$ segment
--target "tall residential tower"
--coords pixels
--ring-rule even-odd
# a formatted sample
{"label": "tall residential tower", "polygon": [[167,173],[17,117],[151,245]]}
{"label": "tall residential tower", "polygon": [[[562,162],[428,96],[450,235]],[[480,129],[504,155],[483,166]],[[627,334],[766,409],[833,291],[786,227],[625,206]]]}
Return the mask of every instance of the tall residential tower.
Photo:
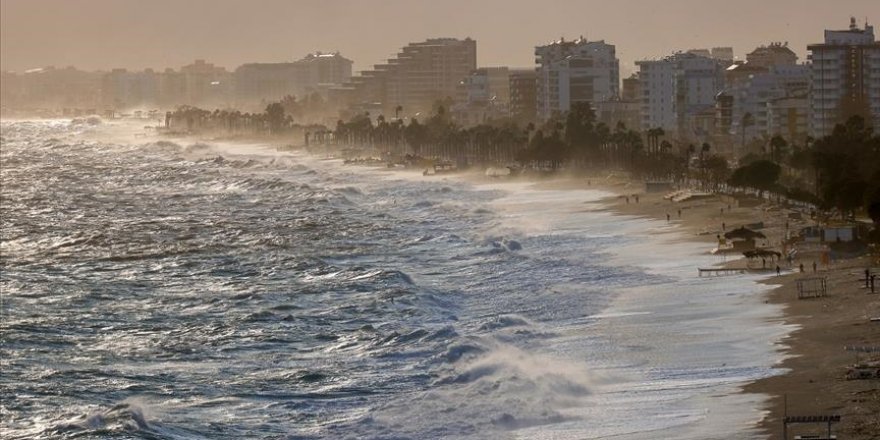
{"label": "tall residential tower", "polygon": [[595,104],[616,98],[619,94],[619,63],[614,46],[601,41],[590,42],[582,37],[573,41],[560,40],[544,46],[538,46],[535,50],[537,69],[537,113],[540,120],[547,120],[555,114],[567,112],[574,103],[587,102]]}
{"label": "tall residential tower", "polygon": [[811,65],[810,122],[811,134],[814,138],[830,134],[835,124],[843,121],[854,114],[860,114],[867,117],[876,127],[880,127],[880,42],[875,40],[873,26],[866,24],[864,29],[859,29],[853,17],[848,30],[825,30],[825,43],[809,45]]}

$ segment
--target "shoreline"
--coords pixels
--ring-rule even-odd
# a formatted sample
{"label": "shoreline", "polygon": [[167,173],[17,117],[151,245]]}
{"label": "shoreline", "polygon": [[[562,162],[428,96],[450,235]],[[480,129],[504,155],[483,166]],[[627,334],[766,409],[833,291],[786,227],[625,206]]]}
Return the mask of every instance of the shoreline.
{"label": "shoreline", "polygon": [[[762,283],[777,286],[764,294],[765,303],[780,305],[784,313],[771,322],[793,327],[789,334],[773,344],[780,357],[774,368],[785,372],[741,385],[740,393],[767,395],[766,406],[755,409],[765,415],[753,427],[771,438],[782,438],[781,418],[783,414],[791,415],[807,416],[835,414],[843,418],[833,431],[849,439],[871,439],[880,429],[880,388],[875,380],[844,380],[846,368],[854,362],[856,354],[844,351],[844,345],[869,346],[880,342],[880,323],[869,321],[868,317],[880,317],[880,295],[873,297],[858,289],[857,276],[869,261],[864,257],[836,262],[820,268],[818,276],[828,276],[831,293],[823,299],[796,300],[796,279],[810,275],[811,261],[818,261],[818,255],[800,255],[791,270],[778,277],[769,269]],[[532,184],[537,189],[593,189],[618,194],[601,201],[604,210],[616,214],[666,221],[679,227],[682,239],[706,244],[707,252],[716,241],[716,235],[748,223],[763,222],[768,239],[759,245],[779,245],[787,226],[794,231],[813,222],[806,220],[787,220],[785,208],[767,200],[714,195],[710,198],[678,203],[662,199],[663,193],[645,194],[642,184],[622,175],[594,176],[529,176],[501,179],[490,178],[478,172],[457,172],[433,177],[479,184],[503,182]],[[743,267],[745,259],[737,253],[730,261],[726,258],[719,265]],[[798,274],[797,267],[802,262],[807,268],[805,275]],[[639,194],[639,201],[625,199],[625,194]],[[246,142],[246,139],[218,139],[227,142]],[[275,142],[267,142],[268,146],[279,149]],[[395,173],[405,170],[381,168]],[[789,429],[789,435],[802,432]]]}
{"label": "shoreline", "polygon": [[[844,347],[877,347],[880,342],[880,323],[869,320],[880,316],[880,292],[872,297],[864,287],[864,270],[871,265],[869,256],[834,261],[826,266],[820,263],[817,274],[812,274],[812,261],[821,261],[817,254],[804,252],[788,267],[784,263],[782,275],[778,277],[771,268],[759,283],[776,286],[764,294],[766,303],[782,306],[783,314],[772,321],[793,328],[787,335],[774,344],[781,358],[773,368],[785,371],[741,386],[741,393],[753,393],[769,396],[763,417],[755,427],[771,438],[782,438],[782,416],[840,415],[842,421],[834,426],[832,432],[849,439],[875,439],[880,431],[880,384],[875,380],[846,380],[846,370],[856,362],[880,361],[880,353],[863,354],[847,351]],[[729,230],[748,223],[763,222],[768,245],[779,245],[787,227],[795,231],[811,222],[807,219],[798,221],[782,215],[787,209],[770,201],[740,200],[724,195],[715,195],[706,200],[676,203],[662,199],[662,193],[646,194],[630,180],[620,179],[613,183],[597,185],[593,177],[593,185],[585,187],[605,190],[617,194],[604,201],[607,210],[614,213],[666,221],[666,214],[670,215],[670,222],[679,227],[684,240],[705,243],[708,247],[716,243],[716,234],[723,234],[721,223]],[[829,293],[826,298],[797,300],[797,279],[814,276],[827,277]],[[824,425],[791,425],[787,433],[822,433]],[[539,186],[551,188],[574,187],[584,189],[584,178],[579,182],[535,182]],[[724,267],[743,267],[746,261],[740,254],[718,263]],[[625,194],[639,194],[639,203],[632,196],[627,202]],[[803,275],[798,269],[801,262],[806,267]]]}

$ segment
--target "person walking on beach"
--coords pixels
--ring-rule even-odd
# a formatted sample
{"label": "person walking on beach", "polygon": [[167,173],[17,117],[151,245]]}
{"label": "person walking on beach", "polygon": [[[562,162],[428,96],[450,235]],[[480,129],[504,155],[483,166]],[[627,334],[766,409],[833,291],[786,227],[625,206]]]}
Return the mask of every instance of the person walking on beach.
{"label": "person walking on beach", "polygon": [[668,223],[670,220],[670,214],[668,213],[666,214],[667,220]]}
{"label": "person walking on beach", "polygon": [[779,276],[781,275],[781,269],[779,265],[777,263],[776,267],[776,271],[778,277]]}

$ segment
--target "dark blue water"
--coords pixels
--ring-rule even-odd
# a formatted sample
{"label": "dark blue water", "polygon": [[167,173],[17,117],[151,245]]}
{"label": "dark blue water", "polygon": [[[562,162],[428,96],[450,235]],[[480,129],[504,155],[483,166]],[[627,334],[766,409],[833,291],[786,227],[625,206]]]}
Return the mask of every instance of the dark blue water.
{"label": "dark blue water", "polygon": [[600,343],[584,317],[601,311],[615,290],[656,279],[633,269],[602,266],[605,248],[622,240],[616,234],[592,237],[561,231],[528,234],[505,226],[492,204],[505,193],[454,182],[410,180],[256,146],[113,138],[120,128],[53,122],[4,122],[2,126],[2,281],[0,406],[4,438],[360,438],[513,437],[522,428],[582,423],[565,409],[582,404],[591,397],[591,379],[543,354],[553,353],[574,366],[589,360],[589,344]]}

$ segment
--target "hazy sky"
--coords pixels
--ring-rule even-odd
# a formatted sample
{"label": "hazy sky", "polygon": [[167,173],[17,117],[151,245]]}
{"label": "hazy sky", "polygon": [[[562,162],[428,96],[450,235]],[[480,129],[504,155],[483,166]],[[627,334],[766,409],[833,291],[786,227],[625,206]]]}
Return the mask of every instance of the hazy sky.
{"label": "hazy sky", "polygon": [[0,0],[0,58],[3,70],[21,70],[49,65],[62,66],[73,65],[85,69],[178,67],[200,57],[231,70],[245,62],[274,62],[297,59],[314,50],[339,51],[355,61],[355,71],[367,68],[394,55],[405,43],[441,36],[477,39],[479,65],[533,66],[533,47],[560,37],[602,39],[616,45],[624,73],[634,70],[633,60],[668,55],[672,50],[731,45],[739,58],[759,44],[786,40],[802,58],[808,43],[821,42],[824,28],[846,28],[852,14],[862,26],[866,17],[880,21],[880,1],[874,0],[619,0],[540,1],[506,0],[288,0],[210,0]]}

